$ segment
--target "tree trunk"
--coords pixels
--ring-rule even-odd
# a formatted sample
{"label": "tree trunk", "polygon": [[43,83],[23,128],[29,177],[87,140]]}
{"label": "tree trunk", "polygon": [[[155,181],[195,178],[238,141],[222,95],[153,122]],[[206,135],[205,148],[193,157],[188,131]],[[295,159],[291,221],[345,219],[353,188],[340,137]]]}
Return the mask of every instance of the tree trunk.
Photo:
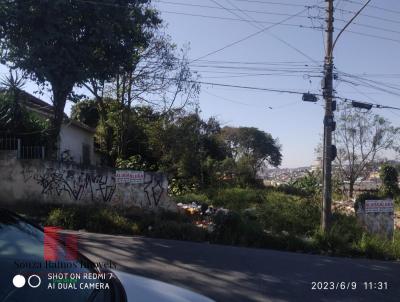
{"label": "tree trunk", "polygon": [[53,116],[51,122],[51,127],[49,131],[49,136],[47,148],[47,158],[54,160],[57,160],[58,156],[59,141],[59,137],[61,128],[64,118],[64,110],[67,98],[70,93],[71,93],[73,85],[68,86],[56,83],[51,83],[52,88],[53,92],[53,105],[54,109]]}
{"label": "tree trunk", "polygon": [[113,143],[113,130],[109,125],[107,122],[107,110],[106,105],[103,98],[97,95],[96,99],[97,99],[100,117],[100,122],[102,126],[104,129],[105,136],[104,141],[105,153],[105,161],[107,166],[114,166],[114,162],[111,155]]}
{"label": "tree trunk", "polygon": [[354,187],[355,181],[351,180],[349,182],[349,198],[353,198],[354,192]]}

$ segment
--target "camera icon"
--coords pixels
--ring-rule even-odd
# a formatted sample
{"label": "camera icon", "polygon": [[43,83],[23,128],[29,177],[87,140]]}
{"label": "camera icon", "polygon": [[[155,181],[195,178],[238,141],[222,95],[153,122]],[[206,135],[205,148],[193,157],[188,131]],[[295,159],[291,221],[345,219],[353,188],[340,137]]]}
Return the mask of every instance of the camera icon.
{"label": "camera icon", "polygon": [[13,284],[16,288],[20,288],[24,287],[26,283],[32,288],[36,288],[40,286],[41,284],[41,279],[38,275],[34,274],[35,275],[30,275],[26,281],[26,278],[22,275],[15,275],[12,280]]}

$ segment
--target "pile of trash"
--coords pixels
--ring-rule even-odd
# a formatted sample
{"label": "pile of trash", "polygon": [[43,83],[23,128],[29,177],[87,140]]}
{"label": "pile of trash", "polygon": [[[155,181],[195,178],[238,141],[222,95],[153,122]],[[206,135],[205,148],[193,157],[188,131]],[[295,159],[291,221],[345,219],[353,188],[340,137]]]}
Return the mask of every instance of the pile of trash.
{"label": "pile of trash", "polygon": [[342,201],[335,201],[333,202],[332,207],[333,211],[339,212],[348,215],[354,215],[355,213],[354,206],[354,202],[351,200],[346,200]]}
{"label": "pile of trash", "polygon": [[230,210],[223,208],[219,208],[221,207],[216,208],[212,205],[203,204],[199,204],[195,202],[190,203],[178,203],[177,206],[179,211],[188,215],[191,215],[194,219],[194,224],[199,227],[206,229],[211,232],[213,231],[214,225],[212,221],[212,217],[219,211],[222,211],[226,213]]}

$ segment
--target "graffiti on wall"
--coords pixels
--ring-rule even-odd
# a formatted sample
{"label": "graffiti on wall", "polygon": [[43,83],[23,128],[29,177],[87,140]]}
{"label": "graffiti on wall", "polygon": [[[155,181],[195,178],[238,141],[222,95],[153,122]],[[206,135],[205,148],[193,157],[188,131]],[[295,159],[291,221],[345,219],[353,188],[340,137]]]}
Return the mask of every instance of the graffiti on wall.
{"label": "graffiti on wall", "polygon": [[[11,182],[14,184],[20,180],[24,183],[23,190],[20,194],[26,196],[40,195],[39,199],[43,199],[48,201],[73,202],[94,202],[125,205],[126,206],[137,206],[142,208],[159,209],[176,209],[175,203],[171,202],[168,196],[168,181],[166,175],[162,173],[135,171],[129,174],[134,176],[132,181],[130,175],[129,182],[118,182],[116,171],[112,169],[83,170],[78,167],[67,165],[55,165],[51,163],[38,165],[37,163],[33,164],[28,163],[21,166],[13,176],[16,181]],[[16,186],[15,190],[19,190]]]}
{"label": "graffiti on wall", "polygon": [[165,175],[164,175],[160,173],[145,173],[144,188],[144,192],[147,199],[148,204],[150,207],[153,206],[158,207],[159,204],[164,192],[167,190],[166,179]]}
{"label": "graffiti on wall", "polygon": [[70,199],[77,201],[87,199],[94,201],[110,202],[116,189],[115,178],[107,175],[99,175],[95,173],[87,172],[77,172],[74,170],[53,169],[49,168],[41,173],[37,173],[32,177],[42,188],[42,194],[54,196],[60,196],[63,194],[68,194]]}

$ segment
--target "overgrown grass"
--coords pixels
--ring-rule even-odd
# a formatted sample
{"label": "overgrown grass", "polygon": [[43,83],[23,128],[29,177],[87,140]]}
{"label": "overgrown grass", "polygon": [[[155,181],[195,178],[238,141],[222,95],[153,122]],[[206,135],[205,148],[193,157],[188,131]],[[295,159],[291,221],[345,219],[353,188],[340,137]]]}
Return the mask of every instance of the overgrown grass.
{"label": "overgrown grass", "polygon": [[211,204],[229,209],[229,212],[220,211],[213,216],[214,228],[213,232],[209,232],[194,225],[194,217],[186,214],[169,212],[152,213],[135,207],[127,208],[108,207],[104,205],[91,205],[81,206],[77,205],[43,204],[32,205],[32,203],[18,204],[12,210],[40,222],[45,225],[59,226],[64,228],[78,230],[83,229],[94,232],[115,234],[142,235],[159,238],[196,241],[201,242],[208,241],[212,243],[284,250],[289,251],[319,253],[330,255],[373,258],[378,259],[400,259],[400,233],[395,231],[395,241],[388,241],[381,238],[366,234],[362,227],[357,223],[356,218],[336,213],[333,218],[333,225],[329,233],[320,232],[320,208],[318,199],[308,196],[298,196],[271,189],[262,190],[258,189],[229,188],[203,194],[191,194],[178,197],[175,201],[187,203],[193,202]]}
{"label": "overgrown grass", "polygon": [[257,189],[231,188],[219,190],[216,191],[208,192],[210,200],[214,206],[223,207],[233,210],[240,211],[251,207],[255,205],[263,203],[265,201],[264,196],[265,191]]}
{"label": "overgrown grass", "polygon": [[70,207],[56,208],[51,211],[50,212],[45,222],[46,225],[57,226],[67,229],[77,230],[82,229],[89,231],[101,233],[122,234],[133,234],[140,233],[138,224],[121,215],[117,210],[105,207],[81,206],[68,206]]}
{"label": "overgrown grass", "polygon": [[319,225],[320,214],[319,203],[312,199],[297,197],[278,192],[271,192],[266,195],[265,202],[257,206],[256,210],[258,218],[264,229],[277,234],[284,232],[294,235],[301,235],[306,236],[311,234]]}
{"label": "overgrown grass", "polygon": [[190,203],[195,202],[199,204],[204,204],[202,203],[209,204],[210,202],[210,200],[207,195],[203,194],[200,194],[190,193],[188,194],[187,194],[179,196],[174,196],[173,199],[176,203],[186,203],[186,204]]}

